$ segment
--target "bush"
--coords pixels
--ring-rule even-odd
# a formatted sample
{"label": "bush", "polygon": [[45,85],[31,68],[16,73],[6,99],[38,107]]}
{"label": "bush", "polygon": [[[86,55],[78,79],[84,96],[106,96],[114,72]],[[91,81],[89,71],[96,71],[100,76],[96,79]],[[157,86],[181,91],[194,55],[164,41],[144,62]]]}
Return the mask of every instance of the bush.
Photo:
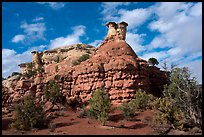
{"label": "bush", "polygon": [[88,59],[89,59],[89,54],[85,54],[81,56],[78,60],[73,62],[73,66],[78,65],[82,62]]}
{"label": "bush", "polygon": [[71,64],[74,66],[81,64],[79,63],[81,62],[75,61]]}
{"label": "bush", "polygon": [[149,58],[148,63],[153,66],[160,64],[159,63],[157,59],[155,58]]}
{"label": "bush", "polygon": [[150,94],[147,94],[146,92],[139,89],[136,93],[135,100],[134,99],[136,109],[140,111],[143,110],[148,109],[146,108],[151,108],[152,106],[152,101],[154,100],[154,96]]}
{"label": "bush", "polygon": [[90,50],[86,50],[86,53],[91,54],[91,51]]}
{"label": "bush", "polygon": [[42,68],[38,68],[36,71],[39,73],[41,73],[41,74],[45,72],[46,71]]}
{"label": "bush", "polygon": [[58,65],[56,65],[55,68],[55,72],[58,72],[59,70]]}
{"label": "bush", "polygon": [[81,49],[82,47],[82,45],[81,44],[77,44],[77,48]]}
{"label": "bush", "polygon": [[132,106],[135,110],[140,111],[146,110],[147,109],[151,109],[153,106],[152,102],[156,99],[155,98],[153,95],[149,94],[147,94],[144,90],[143,92],[140,88],[136,93],[135,97],[136,98],[130,101],[130,106]]}
{"label": "bush", "polygon": [[45,98],[53,103],[63,103],[63,95],[60,91],[60,88],[58,84],[53,80],[49,81],[48,85],[43,87],[43,92],[45,96]]}
{"label": "bush", "polygon": [[34,101],[34,97],[28,96],[26,96],[23,101],[15,106],[14,115],[14,124],[13,122],[12,127],[16,128],[18,130],[29,130],[33,128],[40,128],[44,127],[48,125],[48,121],[46,120],[45,113],[42,108],[41,105],[35,105]]}
{"label": "bush", "polygon": [[131,119],[134,115],[136,111],[142,111],[146,109],[152,109],[153,107],[153,102],[155,99],[154,95],[148,94],[144,91],[143,91],[140,89],[136,92],[135,99],[133,99],[129,102],[124,102],[120,107],[120,108],[123,112],[123,116],[128,120],[132,120]]}
{"label": "bush", "polygon": [[29,78],[30,78],[37,74],[37,72],[33,70],[28,70],[28,72],[24,75]]}
{"label": "bush", "polygon": [[61,62],[60,61],[60,57],[58,55],[54,61],[57,63]]}
{"label": "bush", "polygon": [[175,129],[182,129],[183,127],[183,126],[185,119],[184,114],[179,107],[175,107],[177,106],[175,101],[171,99],[167,98],[159,98],[155,100],[154,104],[156,111],[156,116],[155,121],[156,123],[165,124],[169,124]]}
{"label": "bush", "polygon": [[193,121],[193,125],[196,126],[201,127],[202,125],[202,90],[201,90],[196,86],[197,84],[195,77],[191,77],[191,74],[187,67],[186,69],[185,67],[183,68],[176,68],[172,69],[170,76],[170,81],[171,81],[170,85],[166,86],[165,87],[164,92],[164,96],[175,100],[176,104],[180,104],[179,105],[178,107],[187,115],[185,115],[187,120],[189,121]]}
{"label": "bush", "polygon": [[102,123],[103,126],[105,123],[108,119],[108,114],[110,110],[111,105],[111,101],[108,92],[107,94],[104,90],[100,89],[98,89],[92,92],[92,96],[90,100],[89,101],[90,104],[89,115],[93,116],[97,119]]}
{"label": "bush", "polygon": [[13,72],[11,76],[20,75],[22,74],[18,72]]}
{"label": "bush", "polygon": [[122,110],[124,118],[127,120],[131,120],[134,115],[135,117],[135,109],[133,105],[132,106],[132,101],[128,102],[123,102],[121,106],[120,105],[119,109]]}

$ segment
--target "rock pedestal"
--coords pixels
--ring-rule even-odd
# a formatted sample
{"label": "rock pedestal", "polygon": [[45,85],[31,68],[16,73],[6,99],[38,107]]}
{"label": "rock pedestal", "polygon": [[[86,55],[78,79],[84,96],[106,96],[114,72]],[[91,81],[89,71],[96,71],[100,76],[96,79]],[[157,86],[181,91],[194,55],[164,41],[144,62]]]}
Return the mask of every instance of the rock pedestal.
{"label": "rock pedestal", "polygon": [[[9,101],[3,101],[3,105],[7,103],[8,104],[15,101],[19,99],[26,94],[30,93],[31,90],[38,99],[38,103],[39,102],[44,100],[43,91],[43,87],[47,85],[50,80],[55,80],[60,87],[60,91],[66,98],[67,102],[71,102],[75,99],[79,99],[82,103],[86,103],[91,98],[92,92],[98,88],[103,89],[109,93],[113,105],[119,105],[124,102],[129,101],[134,98],[137,91],[141,89],[156,96],[161,96],[163,89],[163,85],[168,83],[166,72],[160,71],[159,68],[148,65],[147,61],[139,58],[128,43],[125,42],[125,39],[127,23],[123,22],[117,24],[113,22],[106,24],[109,28],[108,34],[103,43],[97,48],[91,51],[90,55],[91,57],[85,61],[81,62],[79,65],[73,66],[72,62],[80,57],[77,55],[82,55],[86,52],[89,47],[77,46],[61,50],[60,49],[49,51],[43,52],[42,61],[44,64],[45,73],[40,74],[36,75],[32,78],[27,80],[15,80],[16,84],[12,87],[4,86],[4,96],[2,96],[2,100],[9,99]],[[63,60],[59,62],[52,63],[52,62],[56,56],[55,53],[60,56]],[[75,54],[71,54],[70,50],[76,50]],[[53,106],[50,102],[45,105]],[[49,63],[50,56],[53,57]],[[75,59],[70,62],[69,60],[74,58]],[[39,62],[34,59],[35,63]]]}

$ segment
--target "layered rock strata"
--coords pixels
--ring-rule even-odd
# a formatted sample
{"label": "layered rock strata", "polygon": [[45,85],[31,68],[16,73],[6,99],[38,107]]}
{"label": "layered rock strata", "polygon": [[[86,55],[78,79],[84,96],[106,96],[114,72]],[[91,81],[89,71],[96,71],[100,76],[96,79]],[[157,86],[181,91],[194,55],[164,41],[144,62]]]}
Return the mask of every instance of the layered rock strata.
{"label": "layered rock strata", "polygon": [[[168,83],[166,72],[160,71],[158,67],[149,66],[146,61],[138,57],[131,47],[125,40],[127,23],[123,22],[117,24],[112,22],[107,24],[109,29],[108,34],[103,43],[99,47],[95,49],[87,46],[81,49],[77,48],[77,46],[71,48],[71,50],[77,50],[73,53],[71,53],[69,48],[64,48],[47,51],[41,53],[33,52],[33,63],[36,69],[41,67],[45,70],[30,78],[29,79],[23,76],[17,79],[13,80],[13,84],[8,85],[8,82],[4,82],[3,86],[5,91],[3,93],[2,100],[8,100],[2,102],[4,106],[19,101],[24,95],[33,95],[38,98],[37,102],[45,101],[42,88],[47,85],[50,80],[55,80],[60,87],[60,92],[62,92],[68,103],[72,102],[75,99],[82,103],[87,103],[95,89],[101,88],[108,92],[113,105],[119,105],[134,98],[138,88],[157,96],[162,96],[163,85]],[[73,66],[73,62],[80,58],[79,57],[85,53],[90,55],[90,58],[80,63],[79,65]],[[56,57],[60,57],[61,61],[54,61]],[[50,101],[46,104],[53,107],[55,105],[49,105]],[[87,51],[91,48],[91,52]],[[25,68],[23,72],[26,72]]]}

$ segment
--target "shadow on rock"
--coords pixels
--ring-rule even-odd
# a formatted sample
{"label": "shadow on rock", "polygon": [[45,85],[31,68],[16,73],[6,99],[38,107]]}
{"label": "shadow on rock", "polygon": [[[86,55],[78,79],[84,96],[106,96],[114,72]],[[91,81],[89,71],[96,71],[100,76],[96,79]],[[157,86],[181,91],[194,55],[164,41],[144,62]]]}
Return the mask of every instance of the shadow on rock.
{"label": "shadow on rock", "polygon": [[2,130],[4,130],[8,129],[10,124],[13,122],[12,118],[2,118]]}

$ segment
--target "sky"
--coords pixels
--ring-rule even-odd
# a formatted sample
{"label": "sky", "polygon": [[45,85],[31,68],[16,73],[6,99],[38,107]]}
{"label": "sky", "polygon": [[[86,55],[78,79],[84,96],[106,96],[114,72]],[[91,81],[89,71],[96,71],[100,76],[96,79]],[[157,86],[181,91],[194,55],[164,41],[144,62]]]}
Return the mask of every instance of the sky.
{"label": "sky", "polygon": [[104,39],[107,33],[107,27],[104,25],[108,22],[113,21],[117,23],[124,21],[128,23],[126,37],[126,41],[140,58],[147,60],[152,57],[156,58],[159,62],[158,67],[162,68],[164,62],[167,62],[168,68],[172,64],[177,64],[177,67],[188,67],[199,83],[202,83],[202,2],[2,2],[2,76],[7,77],[15,71],[20,72],[19,64],[32,61],[31,51],[36,50],[40,52],[46,50],[56,48],[62,46],[81,43],[88,44],[97,47]]}

